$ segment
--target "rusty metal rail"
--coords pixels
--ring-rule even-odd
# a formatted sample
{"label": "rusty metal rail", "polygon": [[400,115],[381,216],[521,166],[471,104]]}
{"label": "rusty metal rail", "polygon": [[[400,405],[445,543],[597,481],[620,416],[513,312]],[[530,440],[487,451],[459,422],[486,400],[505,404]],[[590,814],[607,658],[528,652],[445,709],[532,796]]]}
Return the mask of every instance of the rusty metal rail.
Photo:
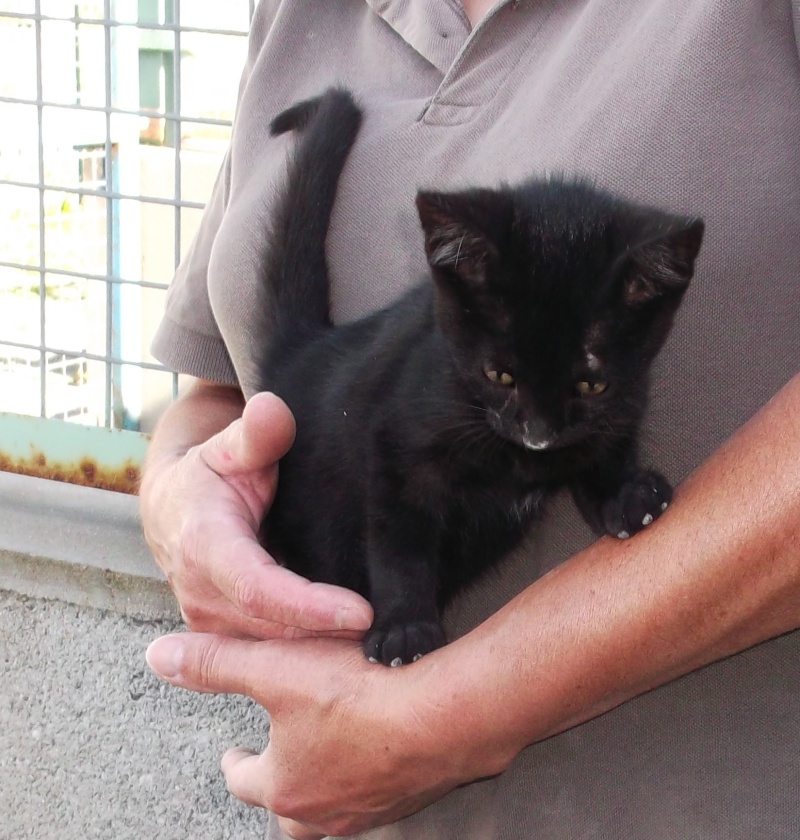
{"label": "rusty metal rail", "polygon": [[39,418],[0,413],[0,470],[68,482],[103,489],[132,494],[137,493],[141,469],[148,438],[140,433],[122,430],[93,428]]}

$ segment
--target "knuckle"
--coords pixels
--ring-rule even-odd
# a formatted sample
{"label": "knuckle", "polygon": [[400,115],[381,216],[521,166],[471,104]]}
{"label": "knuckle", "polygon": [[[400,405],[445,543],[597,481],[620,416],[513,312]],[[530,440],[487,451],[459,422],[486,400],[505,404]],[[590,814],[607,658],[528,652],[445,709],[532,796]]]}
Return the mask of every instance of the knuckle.
{"label": "knuckle", "polygon": [[233,578],[231,584],[232,595],[241,611],[249,617],[256,618],[264,617],[263,599],[259,590],[252,579],[245,575],[238,575]]}
{"label": "knuckle", "polygon": [[268,798],[268,809],[281,817],[283,821],[292,820],[290,821],[299,820],[301,816],[297,809],[295,798],[284,791],[272,790]]}
{"label": "knuckle", "polygon": [[197,511],[193,511],[183,519],[178,538],[178,551],[184,563],[195,563],[201,555],[210,535],[208,531],[208,518]]}
{"label": "knuckle", "polygon": [[197,632],[201,632],[208,629],[209,614],[202,604],[192,601],[186,601],[180,604],[180,611],[183,621],[190,630]]}
{"label": "knuckle", "polygon": [[327,834],[331,836],[349,836],[360,830],[363,826],[356,822],[348,818],[339,818],[327,821],[324,827]]}
{"label": "knuckle", "polygon": [[220,529],[219,518],[202,511],[194,511],[185,518],[180,529],[176,552],[176,563],[187,578],[196,582],[205,581],[211,576],[218,550]]}
{"label": "knuckle", "polygon": [[279,826],[284,835],[294,840],[316,840],[322,836],[319,832],[312,830],[301,824],[292,820],[281,819],[279,821]]}
{"label": "knuckle", "polygon": [[328,837],[351,836],[358,830],[359,825],[348,819],[324,819],[320,822],[313,822],[313,829],[306,823],[293,819],[279,818],[279,825],[283,833],[293,840],[317,840],[323,836]]}
{"label": "knuckle", "polygon": [[207,642],[195,650],[196,660],[194,664],[194,669],[198,675],[202,683],[206,685],[216,685],[219,681],[221,671],[222,653],[221,649],[223,640],[219,639],[209,638]]}
{"label": "knuckle", "polygon": [[292,821],[301,821],[309,816],[307,806],[305,809],[302,794],[288,781],[273,778],[263,791],[268,809],[285,820]]}
{"label": "knuckle", "polygon": [[279,817],[278,823],[282,833],[291,840],[303,840],[305,834],[305,830],[295,822],[292,820],[281,817]]}

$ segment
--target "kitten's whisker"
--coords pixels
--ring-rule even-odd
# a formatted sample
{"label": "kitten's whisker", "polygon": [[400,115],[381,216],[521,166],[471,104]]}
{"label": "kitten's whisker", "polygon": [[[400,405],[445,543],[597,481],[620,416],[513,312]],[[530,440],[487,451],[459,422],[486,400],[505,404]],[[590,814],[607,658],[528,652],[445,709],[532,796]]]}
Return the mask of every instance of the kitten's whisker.
{"label": "kitten's whisker", "polygon": [[455,258],[454,268],[457,269],[463,243],[467,234],[462,234],[458,244],[457,252]]}

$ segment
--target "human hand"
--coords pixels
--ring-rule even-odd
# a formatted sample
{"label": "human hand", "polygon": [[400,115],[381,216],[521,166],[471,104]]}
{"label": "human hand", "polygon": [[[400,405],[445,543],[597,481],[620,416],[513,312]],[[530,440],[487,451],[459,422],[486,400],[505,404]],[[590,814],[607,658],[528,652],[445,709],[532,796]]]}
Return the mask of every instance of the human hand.
{"label": "human hand", "polygon": [[195,690],[245,693],[267,707],[273,718],[270,747],[260,756],[239,749],[227,753],[222,766],[231,791],[246,801],[267,806],[282,816],[284,831],[303,840],[376,826],[412,813],[463,782],[499,773],[523,747],[578,724],[686,672],[799,626],[800,564],[800,379],[799,375],[682,484],[667,514],[633,541],[599,540],[538,579],[474,630],[411,665],[393,669],[369,665],[353,642],[329,639],[250,642],[193,634],[156,640],[147,653],[152,668],[173,684]]}
{"label": "human hand", "polygon": [[[494,745],[477,750],[466,735],[475,731],[474,722],[453,713],[452,682],[441,671],[440,650],[411,665],[392,669],[369,664],[355,643],[330,639],[254,642],[191,633],[164,637],[153,642],[147,652],[148,663],[155,672],[172,684],[197,691],[247,694],[270,712],[270,743],[261,755],[240,747],[227,751],[221,765],[231,793],[246,803],[264,807],[279,815],[282,831],[298,840],[315,840],[325,835],[348,835],[392,822],[423,808],[463,782],[502,770],[500,764],[488,764]],[[444,711],[440,703],[451,703],[451,711]]]}
{"label": "human hand", "polygon": [[[145,535],[180,604],[183,617],[190,629],[253,638],[292,637],[313,634],[329,634],[357,638],[370,626],[372,615],[369,604],[350,590],[311,582],[276,564],[256,539],[261,520],[274,496],[278,477],[278,461],[293,443],[295,423],[285,403],[270,393],[255,394],[245,407],[241,416],[189,451],[174,453],[161,441],[159,458],[146,470],[141,492],[141,510]],[[221,400],[212,388],[199,389],[199,394],[175,409],[177,416],[161,437],[168,440],[180,434],[207,411],[213,413]]]}

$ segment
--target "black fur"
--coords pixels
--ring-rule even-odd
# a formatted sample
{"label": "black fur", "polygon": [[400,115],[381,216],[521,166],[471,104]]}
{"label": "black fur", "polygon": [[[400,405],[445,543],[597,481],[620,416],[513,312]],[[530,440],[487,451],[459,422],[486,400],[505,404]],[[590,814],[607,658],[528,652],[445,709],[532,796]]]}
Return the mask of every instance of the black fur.
{"label": "black fur", "polygon": [[405,663],[445,643],[438,615],[450,598],[519,543],[549,495],[566,485],[594,531],[627,537],[661,514],[672,494],[665,478],[637,464],[637,437],[646,401],[649,366],[665,339],[690,278],[702,238],[703,223],[625,201],[582,182],[533,180],[514,186],[449,193],[419,192],[417,203],[431,275],[393,305],[358,322],[335,328],[330,324],[324,242],[338,177],[359,128],[360,112],[347,92],[334,90],[281,114],[272,125],[275,133],[302,127],[267,253],[263,292],[272,332],[259,386],[286,399],[297,420],[297,442],[282,462],[277,496],[264,525],[265,544],[288,566],[311,579],[349,586],[371,600],[376,618],[363,643],[366,655],[385,664]]}

